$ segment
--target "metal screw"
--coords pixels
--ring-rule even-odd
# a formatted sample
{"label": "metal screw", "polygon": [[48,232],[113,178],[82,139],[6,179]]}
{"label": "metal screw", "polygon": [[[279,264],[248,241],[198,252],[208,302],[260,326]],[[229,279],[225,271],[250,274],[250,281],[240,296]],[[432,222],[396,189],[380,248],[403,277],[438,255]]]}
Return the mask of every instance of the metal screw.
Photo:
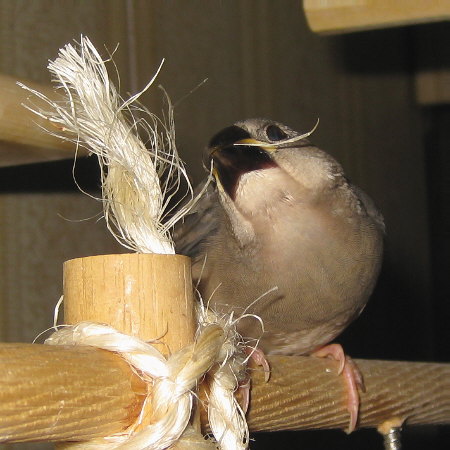
{"label": "metal screw", "polygon": [[401,428],[399,427],[394,427],[390,429],[388,433],[383,435],[384,439],[384,449],[387,450],[401,450]]}

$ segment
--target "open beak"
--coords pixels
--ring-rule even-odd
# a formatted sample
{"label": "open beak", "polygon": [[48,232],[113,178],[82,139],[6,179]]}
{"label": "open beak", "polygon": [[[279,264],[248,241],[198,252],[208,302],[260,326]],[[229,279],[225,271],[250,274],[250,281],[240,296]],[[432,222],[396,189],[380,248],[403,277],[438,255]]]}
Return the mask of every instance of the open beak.
{"label": "open beak", "polygon": [[223,188],[228,195],[234,200],[239,181],[242,175],[252,171],[261,170],[277,166],[270,154],[275,149],[265,143],[248,137],[232,142],[221,143],[209,148],[209,158],[213,160],[213,174],[216,180]]}

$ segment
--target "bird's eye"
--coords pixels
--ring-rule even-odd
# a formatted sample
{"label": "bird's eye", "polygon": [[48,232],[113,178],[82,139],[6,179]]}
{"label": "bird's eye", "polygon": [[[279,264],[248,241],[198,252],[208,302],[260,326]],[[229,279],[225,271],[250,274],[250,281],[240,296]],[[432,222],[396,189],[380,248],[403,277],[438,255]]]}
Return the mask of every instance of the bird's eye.
{"label": "bird's eye", "polygon": [[287,137],[286,133],[277,126],[275,125],[269,125],[266,129],[266,134],[269,140],[272,141],[280,141],[286,139]]}

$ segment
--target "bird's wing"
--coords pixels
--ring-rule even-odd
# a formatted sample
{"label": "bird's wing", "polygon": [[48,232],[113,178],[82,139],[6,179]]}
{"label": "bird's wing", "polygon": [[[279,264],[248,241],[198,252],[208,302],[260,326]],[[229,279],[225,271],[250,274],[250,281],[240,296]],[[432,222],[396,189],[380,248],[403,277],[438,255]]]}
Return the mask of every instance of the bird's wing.
{"label": "bird's wing", "polygon": [[382,215],[371,198],[360,188],[352,184],[352,188],[357,195],[364,207],[367,213],[383,233],[385,232],[385,228],[384,219]]}
{"label": "bird's wing", "polygon": [[[210,183],[201,197],[188,214],[175,227],[173,236],[175,243],[176,253],[188,256],[194,259],[199,255],[203,243],[217,231],[219,223],[219,216],[217,212],[218,204],[217,194],[213,186]],[[204,188],[206,180],[194,190],[194,196],[198,195]]]}

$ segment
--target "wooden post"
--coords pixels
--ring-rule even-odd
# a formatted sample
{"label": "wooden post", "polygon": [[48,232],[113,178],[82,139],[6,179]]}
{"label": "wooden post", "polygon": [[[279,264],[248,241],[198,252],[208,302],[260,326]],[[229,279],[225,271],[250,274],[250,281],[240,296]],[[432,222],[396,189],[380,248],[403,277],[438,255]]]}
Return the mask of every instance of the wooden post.
{"label": "wooden post", "polygon": [[144,340],[158,340],[161,352],[167,355],[176,351],[192,342],[196,326],[195,320],[190,262],[189,258],[177,255],[139,254],[119,254],[95,256],[70,260],[64,263],[64,321],[68,324],[75,324],[82,321],[89,321],[107,324],[126,334],[134,335]]}
{"label": "wooden post", "polygon": [[[133,335],[147,341],[153,341],[162,353],[168,355],[184,347],[193,341],[196,326],[190,262],[189,258],[178,255],[139,254],[117,254],[96,256],[71,260],[64,263],[64,323],[74,324],[84,321],[89,321],[107,324],[126,334]],[[139,428],[149,425],[150,415],[146,415]],[[86,420],[86,411],[82,417],[71,416],[72,421]],[[65,449],[71,444],[62,444]]]}

